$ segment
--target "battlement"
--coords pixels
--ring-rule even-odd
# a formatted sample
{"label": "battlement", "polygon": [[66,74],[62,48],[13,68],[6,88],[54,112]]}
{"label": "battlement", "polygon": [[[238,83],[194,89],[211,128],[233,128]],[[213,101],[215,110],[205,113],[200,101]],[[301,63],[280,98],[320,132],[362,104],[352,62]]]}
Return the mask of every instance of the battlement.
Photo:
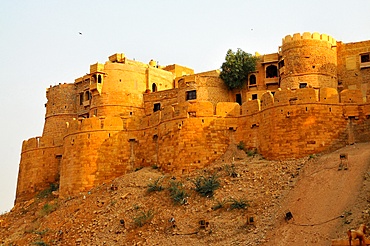
{"label": "battlement", "polygon": [[326,34],[320,34],[316,32],[312,33],[312,34],[309,32],[305,32],[301,35],[300,33],[296,33],[292,35],[294,36],[289,35],[285,36],[286,37],[282,39],[282,43],[283,45],[288,43],[297,41],[306,40],[317,40],[325,42],[333,46],[336,46],[337,44],[336,40],[330,36]]}
{"label": "battlement", "polygon": [[56,85],[50,85],[50,87],[48,88],[46,88],[46,92],[48,92],[52,90],[67,89],[65,88],[71,87],[69,88],[73,87],[73,83],[60,83]]}
{"label": "battlement", "polygon": [[22,152],[25,152],[36,149],[43,148],[57,147],[62,145],[63,144],[62,141],[56,141],[54,137],[49,136],[46,136],[42,137],[34,137],[27,140],[24,140],[22,144]]}
{"label": "battlement", "polygon": [[[330,88],[321,88],[320,90],[316,90],[313,88],[304,88],[300,89],[292,90],[289,89],[276,91],[274,95],[269,91],[263,94],[260,99],[247,101],[241,105],[234,102],[220,102],[215,105],[208,101],[188,101],[171,105],[166,105],[161,108],[161,110],[147,115],[151,120],[146,121],[144,118],[145,126],[146,127],[152,126],[151,122],[161,122],[180,118],[203,117],[211,117],[215,116],[220,117],[236,117],[250,115],[254,114],[269,108],[280,106],[286,106],[290,107],[293,105],[314,103],[318,103],[334,105],[352,104],[363,104],[367,102],[361,95],[361,91],[357,90],[343,90],[340,94],[336,89]],[[147,96],[152,96],[157,95],[156,99],[166,98],[167,93],[173,93],[173,90],[167,92],[165,91]],[[148,100],[148,104],[153,104],[156,100]],[[154,106],[146,106],[152,109]],[[154,117],[158,120],[153,120]]]}
{"label": "battlement", "polygon": [[120,131],[124,129],[124,123],[122,118],[118,117],[94,117],[90,118],[86,118],[74,119],[70,122],[66,122],[67,132],[67,134],[71,134],[75,133],[91,131],[109,131],[111,130],[116,131]]}

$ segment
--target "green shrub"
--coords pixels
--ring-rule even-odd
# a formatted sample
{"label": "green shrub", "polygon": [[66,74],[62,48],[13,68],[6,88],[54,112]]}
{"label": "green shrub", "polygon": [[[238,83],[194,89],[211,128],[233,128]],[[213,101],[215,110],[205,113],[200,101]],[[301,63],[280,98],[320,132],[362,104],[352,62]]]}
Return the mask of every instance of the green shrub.
{"label": "green shrub", "polygon": [[217,210],[223,208],[225,206],[226,202],[225,200],[219,201],[220,200],[216,200],[216,203],[213,207],[212,205],[212,210]]}
{"label": "green shrub", "polygon": [[255,149],[250,148],[252,149],[247,149],[246,152],[247,156],[253,156],[257,154],[257,150]]}
{"label": "green shrub", "polygon": [[37,198],[41,199],[42,198],[47,198],[51,196],[49,195],[51,195],[53,191],[55,191],[59,189],[59,185],[56,183],[51,183],[48,188],[45,189],[41,191],[37,194]]}
{"label": "green shrub", "polygon": [[245,143],[242,141],[241,141],[237,144],[237,148],[240,150],[244,150],[245,146]]}
{"label": "green shrub", "polygon": [[147,191],[149,192],[160,191],[164,190],[164,189],[160,183],[162,179],[163,178],[158,178],[158,179],[147,185]]}
{"label": "green shrub", "polygon": [[187,203],[186,199],[188,196],[188,195],[183,187],[183,185],[181,182],[171,181],[170,183],[170,187],[168,188],[170,192],[170,195],[175,204],[180,204],[182,205]]}
{"label": "green shrub", "polygon": [[40,213],[42,217],[43,216],[44,216],[49,214],[56,210],[57,206],[58,205],[53,204],[55,205],[52,205],[48,203],[46,203],[42,208]]}
{"label": "green shrub", "polygon": [[250,206],[247,200],[246,200],[242,198],[238,200],[233,198],[230,198],[230,209],[244,209]]}
{"label": "green shrub", "polygon": [[33,242],[33,245],[47,246],[49,245],[47,244],[43,241],[35,241],[37,242]]}
{"label": "green shrub", "polygon": [[235,178],[238,176],[237,171],[236,173],[235,166],[233,164],[231,165],[226,164],[224,167],[225,172],[226,170],[227,175],[232,177]]}
{"label": "green shrub", "polygon": [[312,159],[313,159],[317,156],[314,154],[310,154],[309,156],[309,160]]}
{"label": "green shrub", "polygon": [[135,218],[134,216],[133,221],[136,227],[141,227],[147,223],[151,221],[154,215],[153,211],[151,210],[146,211],[148,212],[140,211],[139,213]]}
{"label": "green shrub", "polygon": [[207,178],[206,178],[202,176],[196,178],[193,182],[196,188],[195,189],[199,194],[205,197],[213,197],[214,193],[215,190],[219,188],[220,184],[218,177],[219,176],[213,175]]}

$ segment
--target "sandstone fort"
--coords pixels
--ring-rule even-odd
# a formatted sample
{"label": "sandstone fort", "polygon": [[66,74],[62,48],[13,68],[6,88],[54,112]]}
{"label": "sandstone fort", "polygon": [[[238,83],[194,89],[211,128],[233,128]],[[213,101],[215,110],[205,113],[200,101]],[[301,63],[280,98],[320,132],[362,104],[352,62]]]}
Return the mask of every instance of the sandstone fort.
{"label": "sandstone fort", "polygon": [[312,154],[335,150],[348,144],[370,141],[370,41],[343,43],[326,34],[304,33],[284,36],[277,53],[260,55],[256,70],[248,75],[248,81],[243,89],[229,90],[219,76],[218,70],[194,74],[193,69],[179,65],[159,66],[153,59],[147,64],[132,60],[121,53],[112,55],[104,64],[98,63],[90,65],[90,71],[73,82],[49,87],[46,92],[47,98],[45,120],[42,136],[23,141],[15,203],[30,199],[39,191],[54,183],[59,183],[59,193],[61,197],[68,197],[88,190],[95,186],[142,167],[155,165],[165,172],[181,174],[205,167],[223,155],[230,144],[244,143],[247,148],[258,151],[265,159],[279,159],[298,158]]}

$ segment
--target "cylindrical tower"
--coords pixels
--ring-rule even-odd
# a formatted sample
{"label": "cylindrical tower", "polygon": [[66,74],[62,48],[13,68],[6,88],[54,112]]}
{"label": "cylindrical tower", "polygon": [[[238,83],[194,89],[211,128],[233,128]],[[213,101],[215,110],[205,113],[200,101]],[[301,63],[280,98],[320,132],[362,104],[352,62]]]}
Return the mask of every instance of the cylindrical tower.
{"label": "cylindrical tower", "polygon": [[66,129],[66,123],[77,117],[76,110],[76,99],[77,97],[74,84],[59,84],[59,85],[48,88],[46,94],[47,99],[46,108],[45,120],[43,132],[43,136],[53,137],[56,145],[58,145],[57,142],[62,144],[63,139]]}
{"label": "cylindrical tower", "polygon": [[281,52],[282,58],[279,63],[280,75],[281,78],[280,85],[281,89],[293,88],[291,89],[308,87],[321,88],[337,88],[337,63],[336,40],[326,34],[312,33],[306,32],[302,34],[297,33],[292,36],[288,35],[283,39],[282,43]]}

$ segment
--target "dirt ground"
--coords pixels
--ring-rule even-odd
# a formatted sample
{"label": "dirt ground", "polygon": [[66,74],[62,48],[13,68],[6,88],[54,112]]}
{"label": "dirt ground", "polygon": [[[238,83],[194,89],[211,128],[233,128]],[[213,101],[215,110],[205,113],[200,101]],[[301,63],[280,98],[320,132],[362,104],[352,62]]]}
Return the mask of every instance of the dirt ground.
{"label": "dirt ground", "polygon": [[[154,167],[147,167],[128,174],[74,197],[62,199],[45,192],[31,200],[17,205],[10,212],[0,216],[0,245],[267,245],[331,245],[331,239],[344,238],[348,229],[358,227],[362,222],[370,226],[370,143],[362,143],[348,146],[332,153],[285,161],[266,161],[260,155],[250,156],[232,145],[222,158],[207,168],[187,175],[175,177]],[[202,176],[207,179],[214,175],[220,183],[213,196],[204,197],[195,191],[195,181]],[[172,199],[169,189],[176,182],[181,183],[186,194],[177,205]],[[340,160],[339,156],[344,153],[348,156],[348,170],[338,170]],[[163,190],[148,192],[148,185],[156,187],[162,186]],[[293,218],[285,220],[289,211]]]}

